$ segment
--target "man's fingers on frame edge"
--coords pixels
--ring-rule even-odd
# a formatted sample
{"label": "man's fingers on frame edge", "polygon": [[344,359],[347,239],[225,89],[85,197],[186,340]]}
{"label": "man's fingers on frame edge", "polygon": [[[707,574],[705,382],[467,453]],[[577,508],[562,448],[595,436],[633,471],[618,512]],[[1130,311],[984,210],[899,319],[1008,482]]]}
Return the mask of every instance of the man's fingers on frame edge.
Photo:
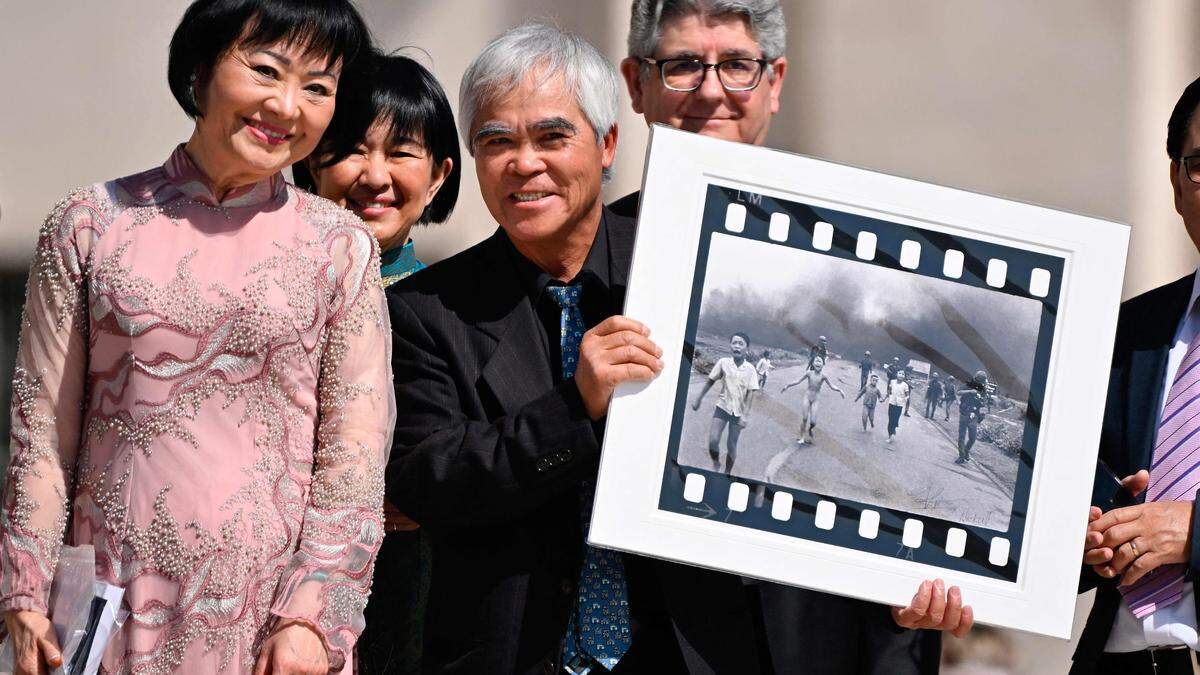
{"label": "man's fingers on frame edge", "polygon": [[603,336],[623,330],[630,330],[645,335],[649,335],[649,330],[645,325],[638,321],[622,315],[614,315],[597,324],[591,331],[595,331],[596,335]]}
{"label": "man's fingers on frame edge", "polygon": [[964,606],[958,626],[954,627],[950,632],[957,638],[961,638],[969,631],[973,624],[973,609],[969,606]]}

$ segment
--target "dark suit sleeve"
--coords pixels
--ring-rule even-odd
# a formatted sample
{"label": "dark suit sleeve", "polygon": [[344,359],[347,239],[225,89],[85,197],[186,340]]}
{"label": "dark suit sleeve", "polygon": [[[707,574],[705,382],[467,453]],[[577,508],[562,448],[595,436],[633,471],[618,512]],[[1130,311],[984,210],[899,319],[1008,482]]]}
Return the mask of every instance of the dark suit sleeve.
{"label": "dark suit sleeve", "polygon": [[[1200,509],[1196,509],[1193,505],[1193,509],[1191,528],[1190,552],[1188,564],[1188,578],[1194,582],[1200,578],[1200,537],[1197,536],[1197,532],[1200,532]],[[1193,504],[1200,495],[1200,490],[1193,497]]]}
{"label": "dark suit sleeve", "polygon": [[[1112,430],[1112,420],[1119,419],[1119,388],[1122,369],[1115,361],[1111,372],[1106,406],[1098,453],[1098,460],[1111,461],[1115,454],[1124,452],[1119,435]],[[1104,578],[1097,574],[1090,565],[1082,562],[1082,556],[1085,551],[1081,544],[1081,570],[1077,592],[1082,593],[1101,586],[1115,584],[1116,580]],[[1112,495],[1093,492],[1091,505],[1099,507],[1103,510],[1112,506],[1108,501]],[[1092,470],[1093,478],[1101,471],[1098,463]]]}
{"label": "dark suit sleeve", "polygon": [[572,380],[558,385],[512,414],[488,422],[467,418],[448,356],[449,346],[437,344],[405,301],[392,295],[390,305],[393,336],[393,373],[398,411],[393,446],[387,470],[387,497],[391,503],[422,525],[473,526],[507,522],[535,510],[551,498],[577,487],[579,479],[595,472],[599,448],[598,436]]}

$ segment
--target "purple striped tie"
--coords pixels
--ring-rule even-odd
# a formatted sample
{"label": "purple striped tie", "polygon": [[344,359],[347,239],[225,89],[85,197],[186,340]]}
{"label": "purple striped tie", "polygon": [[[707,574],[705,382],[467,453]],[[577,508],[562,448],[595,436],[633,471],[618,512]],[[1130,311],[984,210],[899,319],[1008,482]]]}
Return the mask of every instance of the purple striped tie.
{"label": "purple striped tie", "polygon": [[[1193,501],[1200,484],[1200,333],[1191,342],[1168,393],[1153,452],[1146,501]],[[1171,564],[1158,567],[1134,584],[1120,589],[1134,616],[1140,619],[1179,600],[1183,592],[1185,564]]]}

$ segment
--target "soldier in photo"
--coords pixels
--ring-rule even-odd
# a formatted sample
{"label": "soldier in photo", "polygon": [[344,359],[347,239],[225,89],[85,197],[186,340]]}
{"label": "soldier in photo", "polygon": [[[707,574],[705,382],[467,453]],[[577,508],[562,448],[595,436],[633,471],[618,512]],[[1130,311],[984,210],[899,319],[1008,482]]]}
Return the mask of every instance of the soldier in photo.
{"label": "soldier in photo", "polygon": [[943,395],[943,399],[945,407],[945,416],[944,421],[948,421],[950,417],[950,413],[953,406],[957,399],[957,379],[951,374],[947,379],[943,386],[944,391]]}
{"label": "soldier in photo", "polygon": [[958,441],[959,457],[955,460],[955,464],[963,464],[970,461],[970,450],[976,440],[979,423],[983,416],[981,408],[984,407],[988,382],[988,377],[985,371],[978,371],[968,385],[959,393],[959,426]]}
{"label": "soldier in photo", "polygon": [[809,348],[808,370],[813,370],[815,360],[819,358],[823,361],[828,361],[828,342],[826,336],[819,336],[818,343]]}
{"label": "soldier in photo", "polygon": [[937,409],[942,400],[943,394],[943,386],[938,372],[933,372],[931,376],[927,387],[925,399],[925,415],[927,419],[931,419],[936,415]]}
{"label": "soldier in photo", "polygon": [[871,375],[875,365],[872,359],[871,352],[868,350],[864,352],[863,358],[859,363],[861,375],[860,390],[866,386],[870,375]]}
{"label": "soldier in photo", "polygon": [[883,365],[884,372],[888,382],[888,392],[890,395],[890,390],[891,382],[895,380],[897,374],[903,370],[899,356],[895,356],[892,361]]}

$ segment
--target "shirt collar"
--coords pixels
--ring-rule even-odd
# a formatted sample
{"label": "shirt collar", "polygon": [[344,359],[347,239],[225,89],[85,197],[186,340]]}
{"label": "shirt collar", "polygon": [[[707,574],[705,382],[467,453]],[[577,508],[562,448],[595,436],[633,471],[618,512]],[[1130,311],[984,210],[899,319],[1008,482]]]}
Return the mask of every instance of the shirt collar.
{"label": "shirt collar", "polygon": [[410,240],[402,246],[390,249],[381,254],[381,277],[406,276],[425,268],[425,265],[415,256],[414,242]]}
{"label": "shirt collar", "polygon": [[[580,284],[586,287],[597,286],[606,291],[610,288],[611,274],[609,243],[605,219],[602,214],[594,239],[583,266],[569,284]],[[551,276],[521,254],[505,234],[505,239],[509,244],[510,253],[513,257],[520,281],[531,299],[536,306],[546,287],[552,284],[561,285],[560,281]]]}
{"label": "shirt collar", "polygon": [[283,194],[286,184],[281,173],[276,173],[269,177],[255,183],[237,187],[228,192],[223,200],[218,200],[212,191],[211,182],[186,151],[185,145],[180,144],[172,153],[163,166],[163,170],[169,182],[184,195],[196,201],[209,206],[224,208],[248,207],[261,205]]}

